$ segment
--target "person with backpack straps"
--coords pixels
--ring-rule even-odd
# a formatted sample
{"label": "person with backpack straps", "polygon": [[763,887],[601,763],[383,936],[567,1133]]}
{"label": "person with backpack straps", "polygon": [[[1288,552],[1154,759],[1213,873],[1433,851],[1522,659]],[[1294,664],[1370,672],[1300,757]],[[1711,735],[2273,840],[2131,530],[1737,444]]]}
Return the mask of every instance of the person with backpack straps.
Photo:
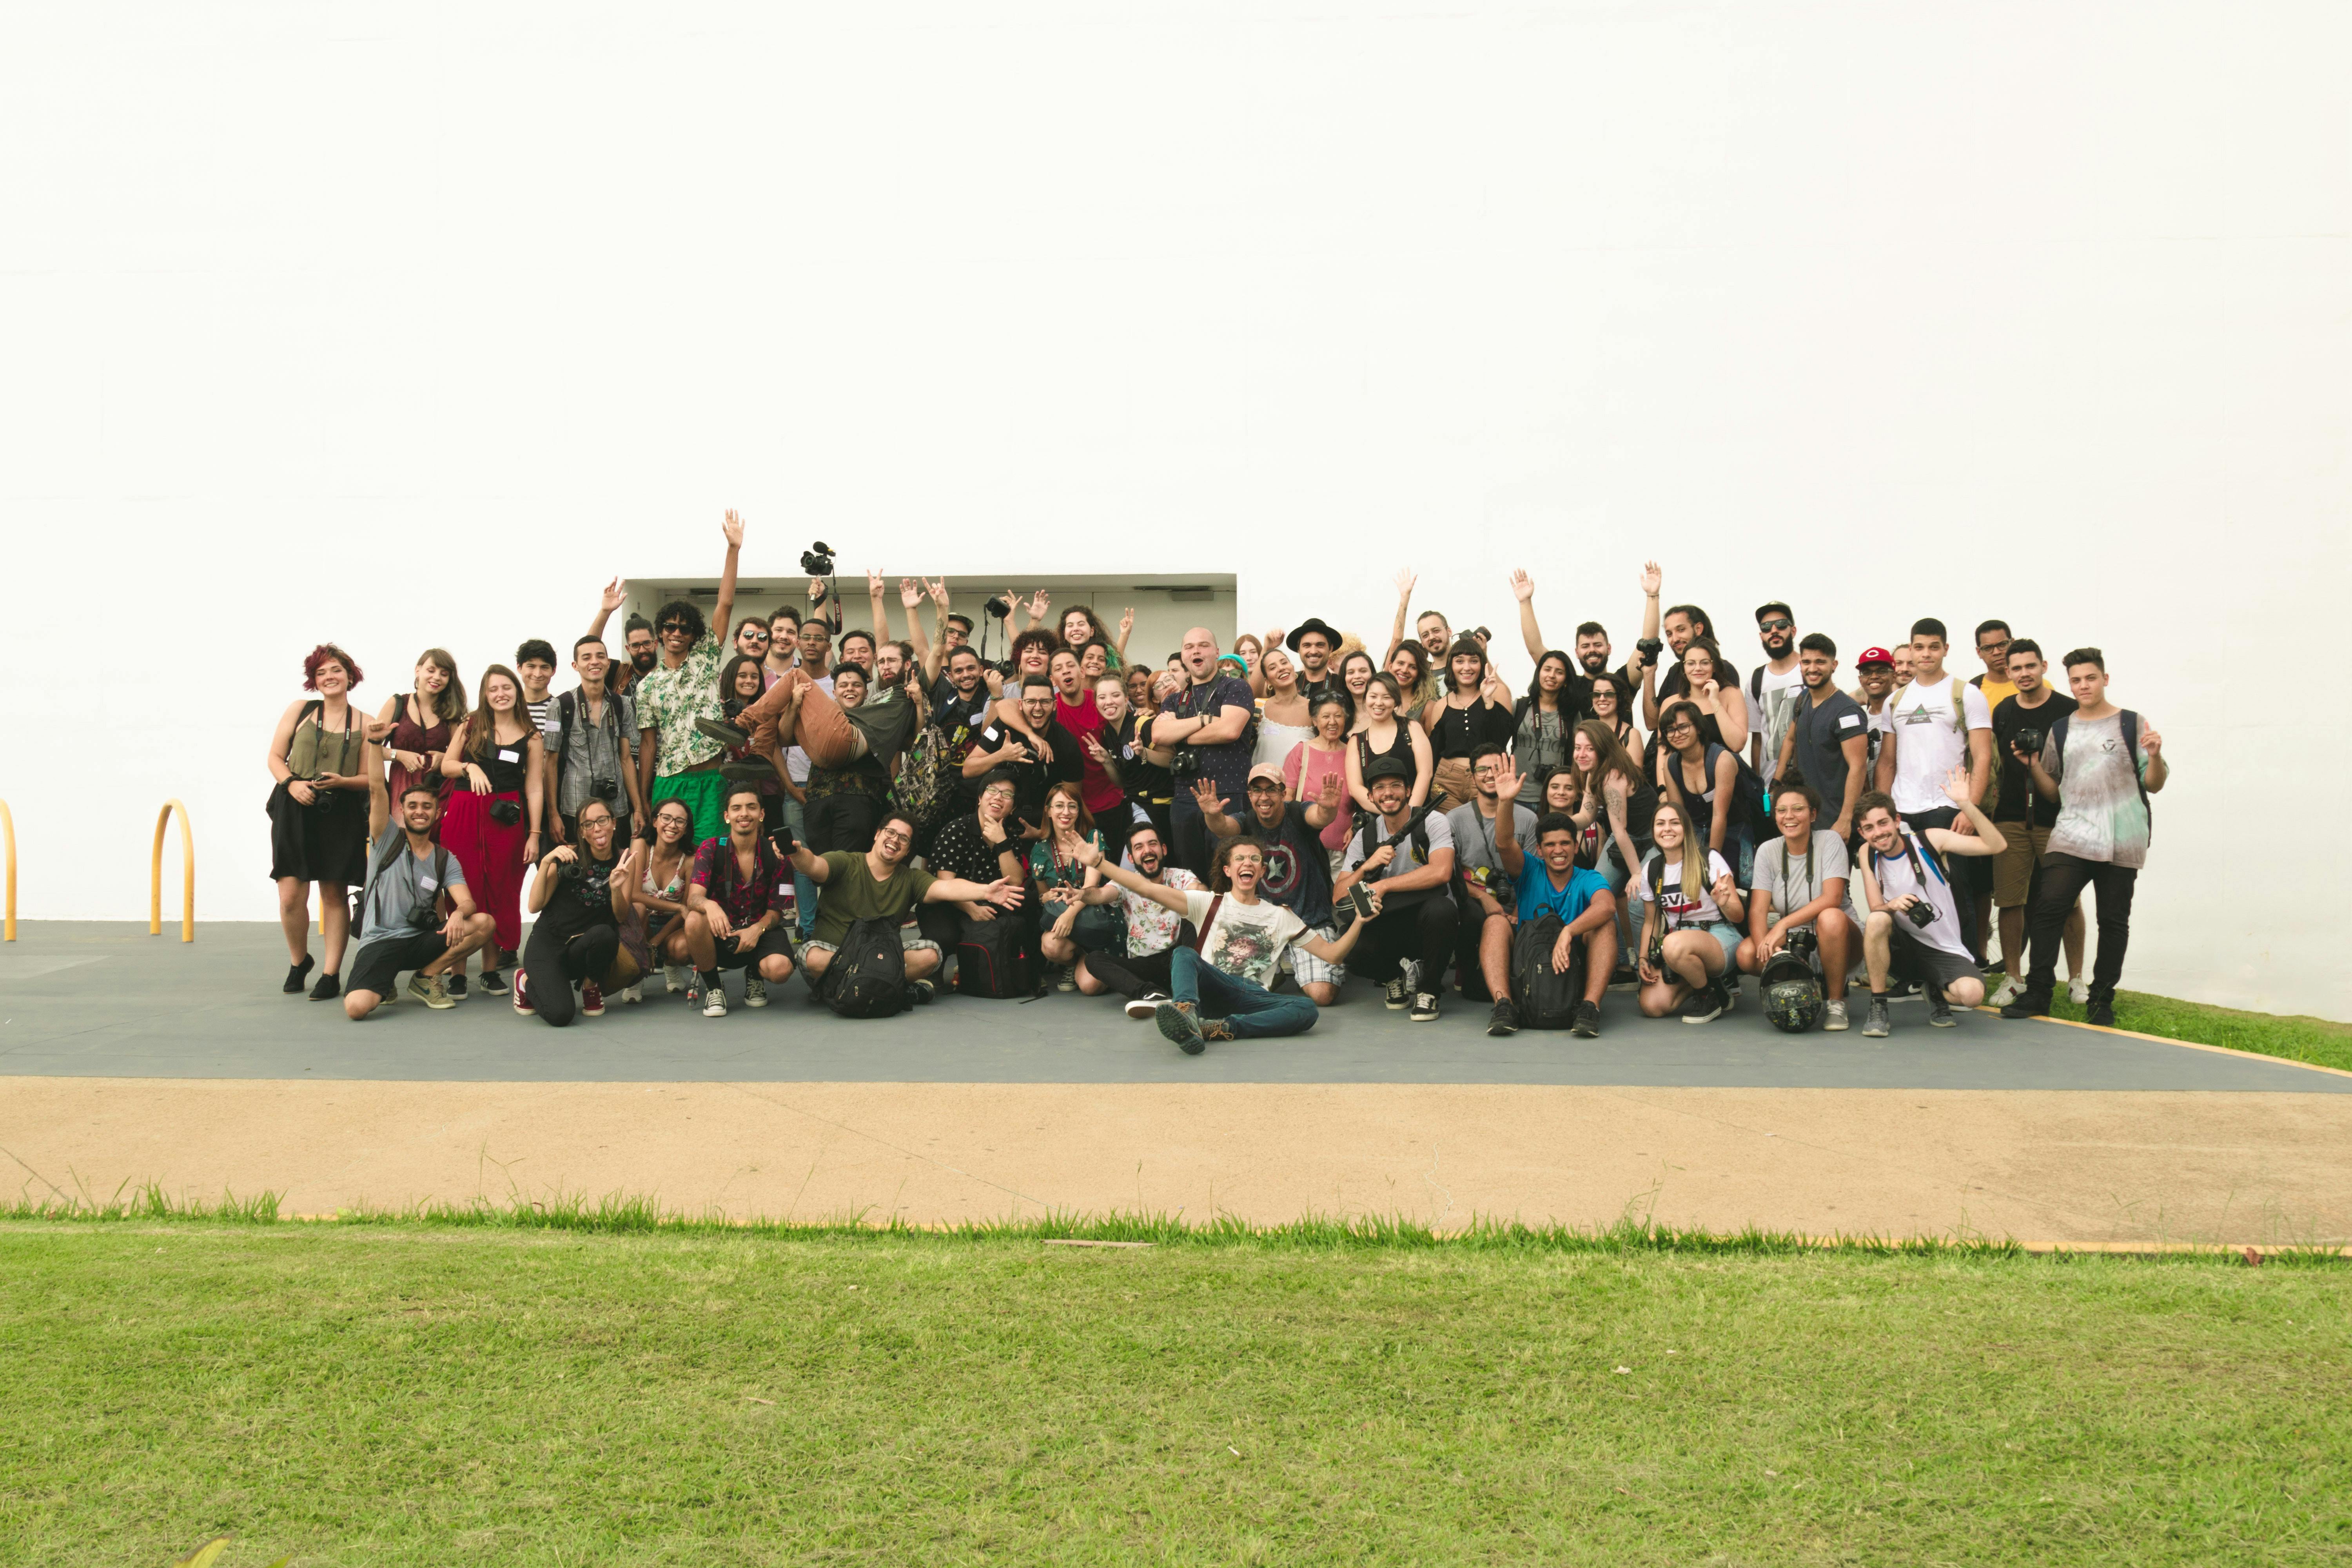
{"label": "person with backpack straps", "polygon": [[[630,913],[639,850],[619,834],[607,803],[593,797],[582,807],[574,843],[553,845],[539,861],[528,901],[535,918],[512,983],[513,1007],[520,1016],[536,1016],[552,1026],[567,1026],[577,1016],[600,1017],[604,1011],[603,986],[613,975],[622,946],[621,923]],[[635,973],[634,961],[620,966],[623,976]],[[576,1004],[572,986],[581,986]]]}
{"label": "person with backpack straps", "polygon": [[[1018,880],[1001,877],[984,884],[954,877],[941,877],[911,864],[915,826],[905,812],[887,808],[876,828],[872,847],[863,852],[835,851],[819,857],[797,842],[789,846],[790,865],[819,886],[815,934],[802,947],[802,971],[812,990],[828,1000],[825,980],[838,955],[853,952],[852,935],[872,932],[870,922],[885,922],[895,931],[908,911],[922,906],[961,902],[984,903],[1003,911],[1018,910],[1024,892]],[[909,1000],[923,1004],[931,1000],[943,955],[939,942],[927,936],[902,944],[902,982]]]}
{"label": "person with backpack straps", "polygon": [[1775,600],[1758,607],[1755,616],[1761,647],[1767,659],[1750,670],[1747,683],[1747,748],[1751,767],[1768,787],[1777,782],[1784,742],[1803,689],[1793,611],[1785,602]]}
{"label": "person with backpack straps", "polygon": [[[1916,833],[1954,829],[1962,816],[1946,797],[1941,783],[1955,765],[1968,770],[1969,802],[1985,805],[1991,778],[1992,740],[1991,709],[1981,689],[1946,671],[1947,631],[1942,621],[1928,616],[1915,623],[1909,646],[1912,663],[1911,680],[1887,700],[1880,725],[1884,732],[1873,787],[1891,796],[1905,826]],[[1982,957],[1973,892],[1963,901],[1962,926],[1970,956]]]}
{"label": "person with backpack straps", "polygon": [[371,726],[350,701],[349,693],[362,677],[352,657],[331,644],[320,644],[304,660],[304,688],[319,695],[289,702],[274,729],[266,760],[274,784],[265,808],[270,821],[272,869],[289,958],[284,994],[299,994],[313,961],[308,952],[310,888],[317,884],[325,941],[325,971],[310,993],[315,1001],[338,995],[350,919],[348,889],[366,879],[372,775],[381,773],[380,755],[367,735]]}
{"label": "person with backpack straps", "polygon": [[[1438,1016],[1438,993],[1453,954],[1460,913],[1450,891],[1455,857],[1452,830],[1444,813],[1409,802],[1408,765],[1399,758],[1385,755],[1375,758],[1366,772],[1370,805],[1349,842],[1333,892],[1335,910],[1360,883],[1376,882],[1383,898],[1381,913],[1358,924],[1371,928],[1364,935],[1370,977],[1384,982],[1384,1002],[1391,1011],[1410,1007],[1412,1023],[1434,1021]],[[1342,933],[1353,940],[1355,925]]]}
{"label": "person with backpack straps", "polygon": [[[496,920],[475,907],[461,863],[434,838],[443,808],[440,795],[432,784],[420,779],[408,784],[395,808],[400,829],[384,834],[371,858],[361,902],[362,922],[342,1000],[347,1017],[357,1022],[394,1000],[398,973],[415,970],[408,989],[411,997],[437,1011],[456,1005],[446,988],[444,974],[470,953],[495,941]],[[451,908],[445,919],[439,910],[445,898]]]}
{"label": "person with backpack straps", "polygon": [[1865,795],[1858,805],[1858,826],[1864,846],[1860,870],[1864,907],[1864,946],[1871,994],[1864,1036],[1883,1038],[1891,1028],[1887,987],[1891,974],[1918,982],[1929,999],[1931,1026],[1953,1027],[1952,1005],[1972,1008],[1984,999],[1984,983],[1964,942],[1965,884],[1956,884],[1948,865],[1952,858],[1997,856],[2007,838],[1973,801],[1968,769],[1956,765],[1947,774],[1944,792],[1972,833],[1939,827],[1916,831],[1903,822],[1892,797],[1877,791]]}
{"label": "person with backpack straps", "polygon": [[[1510,835],[1496,838],[1496,859],[1512,882],[1512,901],[1501,917],[1487,917],[1481,929],[1477,962],[1494,1002],[1487,1034],[1507,1037],[1522,1026],[1542,1029],[1566,1028],[1587,1039],[1599,1034],[1599,1005],[1612,977],[1618,949],[1614,897],[1605,878],[1575,863],[1580,831],[1574,817],[1554,811],[1537,820],[1532,830],[1538,855],[1531,860]],[[1507,803],[1516,796],[1516,775],[1507,767],[1493,782],[1496,797]]]}
{"label": "person with backpack straps", "polygon": [[637,725],[634,702],[606,688],[612,662],[600,637],[583,636],[575,640],[572,664],[581,685],[554,700],[556,841],[568,843],[576,837],[577,818],[589,799],[602,800],[614,817],[616,840],[625,847],[632,838],[651,830],[634,756]]}
{"label": "person with backpack straps", "polygon": [[1723,856],[1741,887],[1749,883],[1755,849],[1771,829],[1761,806],[1762,784],[1736,750],[1706,741],[1702,726],[1703,716],[1696,703],[1680,700],[1667,705],[1661,716],[1657,762],[1658,799],[1682,805],[1708,850]]}
{"label": "person with backpack straps", "polygon": [[2076,710],[2055,719],[2039,753],[2027,760],[2037,794],[2060,803],[2042,868],[2042,888],[2029,920],[2032,967],[2025,993],[2000,1011],[2004,1018],[2047,1015],[2055,985],[2055,963],[2064,921],[2086,883],[2096,889],[2098,940],[2087,1005],[2087,1021],[2110,1027],[2128,937],[2131,901],[2152,836],[2150,795],[2161,791],[2169,778],[2161,735],[2143,715],[2116,706],[2106,699],[2108,678],[2101,649],[2084,647],[2066,653],[2063,660]]}

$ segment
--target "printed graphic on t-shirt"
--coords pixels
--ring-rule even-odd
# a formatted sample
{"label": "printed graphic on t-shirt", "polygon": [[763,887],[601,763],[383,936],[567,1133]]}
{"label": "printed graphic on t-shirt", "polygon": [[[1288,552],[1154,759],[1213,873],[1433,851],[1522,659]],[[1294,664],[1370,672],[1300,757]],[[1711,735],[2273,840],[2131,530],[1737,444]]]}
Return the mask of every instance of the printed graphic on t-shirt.
{"label": "printed graphic on t-shirt", "polygon": [[1288,896],[1299,887],[1302,871],[1298,855],[1293,844],[1285,837],[1267,845],[1261,884],[1262,895],[1286,903]]}
{"label": "printed graphic on t-shirt", "polygon": [[1240,974],[1261,985],[1273,971],[1284,944],[1266,927],[1219,919],[1207,939],[1203,954],[1212,967],[1228,973]]}

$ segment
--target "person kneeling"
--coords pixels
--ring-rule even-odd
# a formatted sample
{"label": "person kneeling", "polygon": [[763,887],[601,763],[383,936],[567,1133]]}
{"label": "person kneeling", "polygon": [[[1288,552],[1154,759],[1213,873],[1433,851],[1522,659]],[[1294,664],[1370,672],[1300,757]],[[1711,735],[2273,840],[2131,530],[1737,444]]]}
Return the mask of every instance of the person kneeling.
{"label": "person kneeling", "polygon": [[568,1026],[575,1016],[572,982],[580,983],[577,1014],[595,1018],[604,1011],[602,985],[620,952],[620,922],[629,916],[637,850],[614,854],[616,823],[608,804],[592,796],[576,816],[579,846],[558,845],[539,861],[528,902],[535,919],[511,994],[516,1013],[538,1016],[555,1027]]}
{"label": "person kneeling", "polygon": [[1382,754],[1361,770],[1373,810],[1364,814],[1349,840],[1333,893],[1335,904],[1360,883],[1378,882],[1386,912],[1358,925],[1370,928],[1364,940],[1372,979],[1385,979],[1384,1003],[1391,1011],[1410,1006],[1412,1022],[1433,1021],[1438,1016],[1438,992],[1454,952],[1459,914],[1451,892],[1455,856],[1454,837],[1445,814],[1410,804],[1411,767],[1399,757]]}
{"label": "person kneeling", "polygon": [[[495,938],[495,920],[474,907],[459,861],[432,839],[441,809],[437,792],[419,782],[404,790],[400,805],[402,831],[385,834],[373,853],[362,901],[362,921],[342,999],[347,1016],[356,1022],[393,999],[399,971],[415,969],[408,994],[432,1009],[454,1007],[443,977],[452,967]],[[438,903],[445,895],[453,906],[446,920],[438,919]]]}
{"label": "person kneeling", "polygon": [[759,1008],[767,1005],[766,984],[788,979],[793,970],[791,938],[782,922],[782,903],[793,892],[792,873],[762,832],[766,811],[760,793],[748,782],[728,786],[724,814],[729,834],[705,840],[698,848],[687,892],[688,912],[683,934],[697,976],[688,1003],[698,1002],[705,1017],[724,1017],[727,1012],[722,970],[744,969],[744,1005]]}
{"label": "person kneeling", "polygon": [[1818,972],[1827,998],[1822,1028],[1840,1032],[1850,1026],[1845,999],[1854,927],[1845,910],[1850,865],[1845,845],[1834,832],[1817,828],[1820,797],[1803,784],[1786,784],[1775,789],[1772,813],[1780,836],[1757,850],[1748,910],[1750,935],[1739,944],[1736,960],[1742,973],[1761,976],[1771,959],[1785,950],[1805,956]]}
{"label": "person kneeling", "polygon": [[[790,845],[791,865],[819,886],[815,931],[803,947],[804,975],[813,992],[824,995],[823,983],[856,924],[874,921],[896,927],[919,905],[975,903],[1007,910],[1018,910],[1024,894],[1020,884],[1003,877],[984,884],[954,877],[940,877],[909,864],[916,829],[910,816],[892,809],[885,814],[876,829],[873,847],[866,852],[835,851],[818,857],[803,845]],[[925,1004],[933,999],[942,953],[938,941],[926,937],[903,945],[903,980],[912,1001]]]}
{"label": "person kneeling", "polygon": [[[1558,1028],[1559,1022],[1549,1016],[1528,1016],[1519,998],[1534,1005],[1542,990],[1542,973],[1574,980],[1581,961],[1580,994],[1567,1023],[1574,1035],[1590,1039],[1600,1033],[1600,1004],[1612,977],[1618,949],[1614,897],[1603,874],[1574,864],[1580,833],[1572,816],[1555,812],[1538,820],[1536,829],[1540,865],[1526,867],[1514,841],[1497,839],[1497,854],[1517,886],[1516,908],[1507,915],[1489,914],[1480,934],[1479,963],[1490,991],[1496,998],[1488,1029],[1490,1035],[1509,1035],[1521,1026]],[[1520,931],[1549,931],[1556,925],[1558,934],[1538,951],[1518,942]]]}
{"label": "person kneeling", "polygon": [[1641,944],[1639,1008],[1645,1016],[1661,1017],[1678,1008],[1685,1023],[1705,1024],[1728,1009],[1737,982],[1733,962],[1740,939],[1735,924],[1744,912],[1744,901],[1724,856],[1708,848],[1679,803],[1662,799],[1654,822],[1654,846],[1636,879],[1637,895],[1646,907]]}
{"label": "person kneeling", "polygon": [[1945,857],[1994,857],[2005,847],[2007,838],[1973,803],[1968,768],[1956,766],[1947,776],[1943,789],[1974,831],[1972,835],[1933,826],[1917,835],[1903,824],[1889,795],[1876,791],[1864,795],[1857,804],[1857,819],[1865,847],[1862,879],[1868,909],[1864,948],[1872,994],[1864,1035],[1885,1037],[1891,1026],[1886,993],[1891,972],[1920,983],[1931,1000],[1930,1025],[1948,1028],[1955,1023],[1950,1005],[1972,1007],[1983,999],[1984,985],[1962,933],[1959,903],[1945,865]]}
{"label": "person kneeling", "polygon": [[[1257,895],[1265,869],[1265,847],[1254,836],[1223,840],[1213,859],[1211,891],[1175,889],[1112,864],[1091,845],[1079,851],[1083,863],[1100,866],[1104,879],[1192,922],[1198,935],[1195,944],[1176,946],[1171,966],[1173,998],[1156,1006],[1155,1020],[1160,1033],[1188,1054],[1201,1054],[1206,1041],[1296,1035],[1312,1027],[1318,1015],[1317,1005],[1306,995],[1276,994],[1270,988],[1285,948],[1294,943],[1327,963],[1340,965],[1372,921],[1360,917],[1333,942],[1311,935],[1297,913]],[[1379,913],[1380,895],[1376,889],[1365,895],[1373,918]]]}

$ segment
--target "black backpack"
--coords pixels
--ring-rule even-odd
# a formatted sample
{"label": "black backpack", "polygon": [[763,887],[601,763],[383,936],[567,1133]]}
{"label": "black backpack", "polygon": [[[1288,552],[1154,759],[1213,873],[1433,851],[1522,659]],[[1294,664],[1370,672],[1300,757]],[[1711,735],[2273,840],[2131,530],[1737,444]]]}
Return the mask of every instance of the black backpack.
{"label": "black backpack", "polygon": [[1586,960],[1584,943],[1572,942],[1570,968],[1564,973],[1554,971],[1551,955],[1565,928],[1556,913],[1548,910],[1531,921],[1521,921],[1514,934],[1511,959],[1511,987],[1522,1026],[1537,1029],[1562,1029],[1570,1026],[1584,988]]}
{"label": "black backpack", "polygon": [[[1408,827],[1393,835],[1381,835],[1382,820],[1377,813],[1366,812],[1360,814],[1363,826],[1357,836],[1366,859],[1383,844],[1401,848],[1409,838],[1422,863],[1425,864],[1430,853],[1431,836],[1426,823],[1434,809],[1425,806],[1418,809]],[[1433,897],[1452,897],[1450,883],[1391,895],[1380,880],[1368,885],[1381,889],[1383,911],[1417,906]],[[1342,923],[1352,923],[1352,913]]]}
{"label": "black backpack", "polygon": [[887,1017],[902,1011],[907,1004],[904,952],[897,922],[882,919],[861,919],[852,922],[824,974],[820,995],[838,1016],[855,1018]]}
{"label": "black backpack", "polygon": [[999,999],[1033,994],[1026,948],[1026,922],[1017,912],[1000,910],[994,919],[983,921],[963,916],[961,939],[955,951],[958,963],[957,991],[963,995]]}

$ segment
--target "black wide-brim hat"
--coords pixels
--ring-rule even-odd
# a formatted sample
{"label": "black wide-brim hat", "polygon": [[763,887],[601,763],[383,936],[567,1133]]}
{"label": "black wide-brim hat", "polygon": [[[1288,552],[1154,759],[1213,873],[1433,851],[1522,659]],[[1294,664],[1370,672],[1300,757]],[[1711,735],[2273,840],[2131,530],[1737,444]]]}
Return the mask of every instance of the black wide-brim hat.
{"label": "black wide-brim hat", "polygon": [[1318,617],[1311,617],[1288,633],[1284,645],[1292,652],[1297,652],[1300,637],[1308,631],[1318,631],[1325,635],[1331,647],[1336,649],[1344,639],[1343,635]]}

